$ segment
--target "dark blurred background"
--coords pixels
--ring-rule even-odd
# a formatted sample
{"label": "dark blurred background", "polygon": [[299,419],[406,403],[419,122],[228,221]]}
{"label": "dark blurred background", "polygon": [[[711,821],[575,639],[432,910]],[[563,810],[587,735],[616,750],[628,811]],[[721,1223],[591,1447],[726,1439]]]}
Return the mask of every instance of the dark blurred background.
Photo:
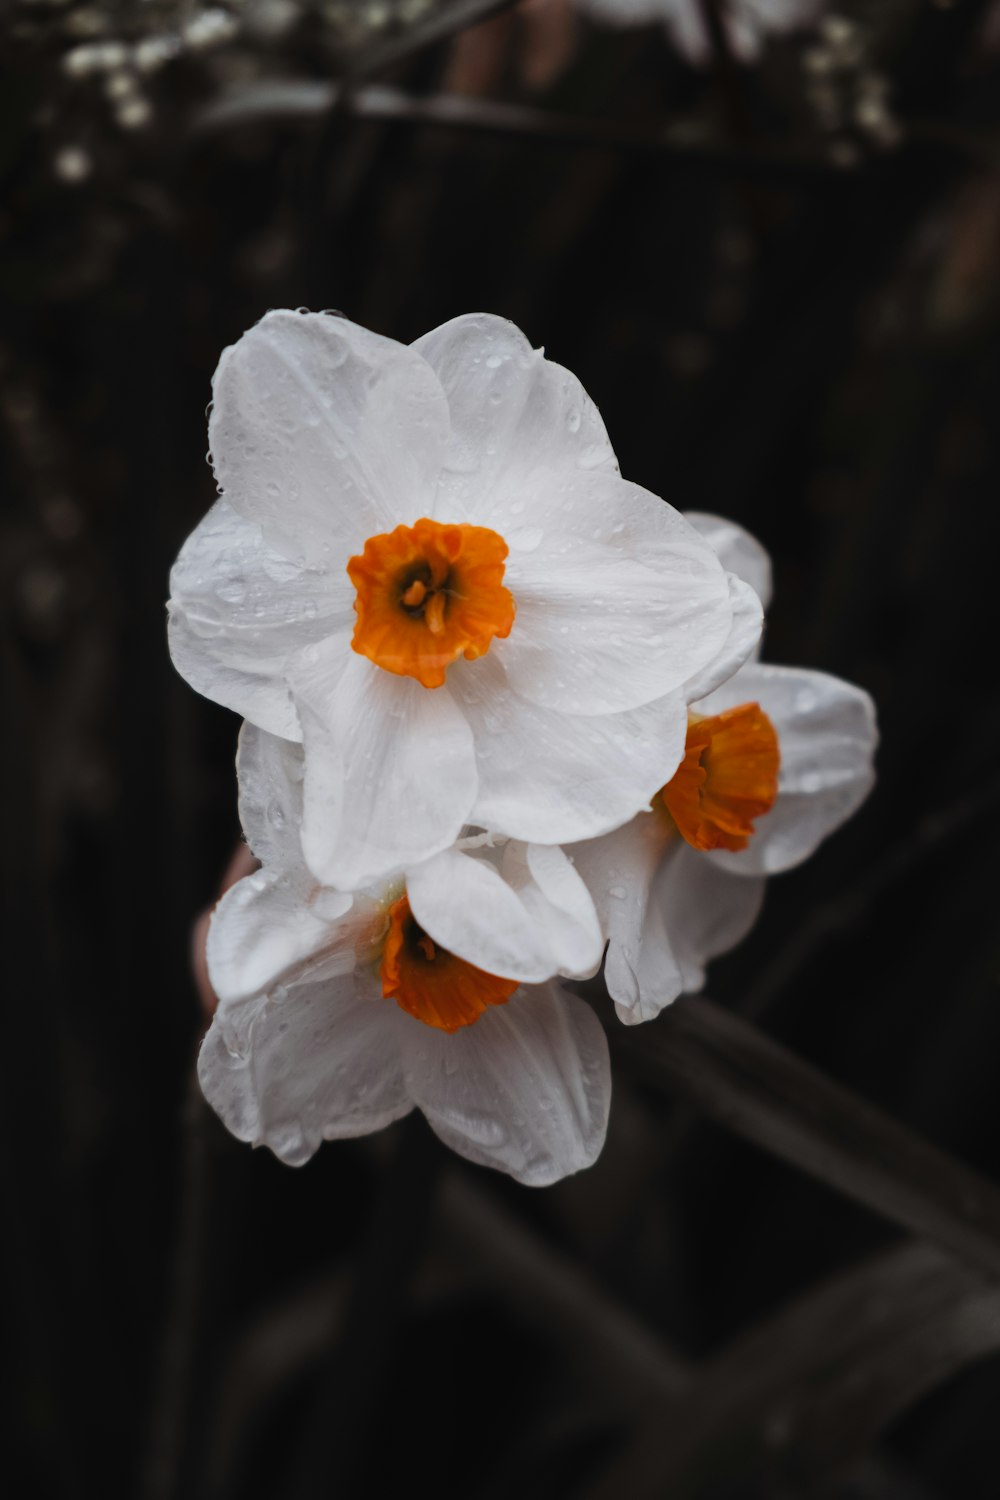
{"label": "dark blurred background", "polygon": [[724,6],[704,5],[712,55],[694,67],[658,23],[624,30],[551,0],[511,8],[465,0],[251,0],[207,9],[162,1],[11,0],[0,12],[0,472],[2,476],[4,893],[6,952],[0,1098],[3,1487],[20,1500],[232,1500],[379,1497],[417,1489],[458,1500],[703,1496],[713,1500],[994,1500],[1000,1489],[1000,1302],[988,1277],[719,1123],[625,1054],[617,1059],[609,1143],[592,1171],[536,1192],[448,1157],[418,1119],[369,1140],[327,1146],[300,1172],[231,1140],[190,1086],[202,1020],[189,969],[189,935],[236,845],[235,716],[195,696],[168,661],[163,614],[170,561],[214,496],[204,419],[218,354],[270,306],[328,307],[403,341],[467,309],[503,313],[580,377],[604,414],[623,472],[682,508],[722,512],[755,531],[775,559],[766,655],[847,676],[875,695],[883,735],[875,795],[805,868],[773,881],[758,928],[710,973],[712,998],[945,1152],[995,1179],[1000,1173],[998,541],[1000,354],[1000,15],[992,4],[898,0],[849,6],[765,38],[752,65],[732,55]]}

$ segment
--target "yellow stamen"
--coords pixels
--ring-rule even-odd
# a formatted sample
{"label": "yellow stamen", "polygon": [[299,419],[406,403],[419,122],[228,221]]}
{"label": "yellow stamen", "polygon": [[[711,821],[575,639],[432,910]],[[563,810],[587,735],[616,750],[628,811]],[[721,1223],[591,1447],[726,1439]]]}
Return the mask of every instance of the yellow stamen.
{"label": "yellow stamen", "polygon": [[425,583],[419,579],[415,579],[410,586],[401,596],[401,603],[408,608],[418,608],[424,601],[427,591]]}

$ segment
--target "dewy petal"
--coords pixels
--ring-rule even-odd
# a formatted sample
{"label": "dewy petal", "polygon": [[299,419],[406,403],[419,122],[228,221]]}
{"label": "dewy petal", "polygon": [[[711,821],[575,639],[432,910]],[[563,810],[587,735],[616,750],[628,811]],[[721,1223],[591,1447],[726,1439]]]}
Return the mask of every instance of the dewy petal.
{"label": "dewy petal", "polygon": [[216,503],[186,541],[172,569],[169,611],[169,644],[176,668],[197,691],[287,739],[301,736],[282,674],[289,656],[350,623],[353,592],[347,579],[292,563],[264,541],[260,527],[241,518],[224,500]]}
{"label": "dewy petal", "polygon": [[474,1024],[448,1036],[401,1014],[399,1031],[409,1092],[441,1140],[467,1159],[505,1171],[526,1185],[545,1186],[594,1163],[605,1139],[611,1085],[607,1045],[602,1028],[587,1004],[551,984],[519,990],[505,1005],[492,1008]]}
{"label": "dewy petal", "polygon": [[750,663],[720,689],[698,704],[698,711],[710,715],[742,702],[758,701],[777,731],[781,758],[777,802],[767,815],[760,818],[747,848],[735,854],[717,850],[706,856],[721,868],[739,875],[771,874],[788,869],[805,860],[825,838],[859,807],[874,783],[873,756],[877,741],[874,707],[868,694],[858,687],[821,672]]}
{"label": "dewy petal", "polygon": [[568,852],[592,894],[608,944],[604,980],[623,1020],[648,1020],[681,992],[681,974],[662,938],[662,922],[657,911],[650,909],[651,894],[658,872],[675,843],[668,820],[661,812],[647,811],[607,836],[571,847]]}
{"label": "dewy petal", "polygon": [[602,419],[576,376],[536,351],[513,323],[491,314],[470,314],[456,318],[418,339],[413,346],[432,367],[448,399],[452,432],[438,499],[442,516],[492,527],[495,505],[502,504],[503,531],[534,524],[525,503],[525,487],[533,474],[558,468],[617,471],[617,464]]}
{"label": "dewy petal", "polygon": [[653,1018],[663,1006],[664,987],[659,978],[660,971],[673,971],[678,977],[678,989],[667,998],[700,990],[704,984],[706,963],[736,946],[746,936],[759,915],[767,884],[763,877],[737,879],[717,867],[711,859],[676,839],[657,873],[650,896],[639,976],[641,996],[637,1012],[618,1007],[619,1017],[628,1023]]}
{"label": "dewy petal", "polygon": [[266,866],[281,870],[296,870],[302,867],[301,836],[304,759],[301,745],[269,733],[246,721],[240,731],[237,759],[238,801],[241,827],[252,852]]}
{"label": "dewy petal", "polygon": [[591,838],[621,825],[642,809],[673,774],[683,755],[688,713],[681,694],[668,695],[632,711],[596,716],[573,716],[520,698],[511,691],[497,652],[471,664],[458,663],[449,675],[449,685],[470,723],[475,739],[479,790],[469,822],[515,838],[542,843],[566,843]]}
{"label": "dewy petal", "polygon": [[506,580],[517,602],[517,618],[509,639],[495,646],[514,692],[544,706],[585,715],[622,711],[643,705],[680,688],[719,655],[731,630],[732,614],[727,577],[712,548],[672,507],[638,486],[610,474],[567,474],[526,495],[535,529],[531,547],[518,546],[518,537],[503,533],[510,544]]}
{"label": "dewy petal", "polygon": [[732,621],[729,633],[721,650],[713,660],[685,685],[684,694],[689,703],[703,698],[727,681],[757,650],[760,642],[763,619],[761,601],[752,587],[731,572],[728,576],[732,614]]}
{"label": "dewy petal", "polygon": [[594,970],[604,945],[596,912],[586,887],[560,849],[510,843],[504,848],[500,869],[487,857],[451,849],[407,872],[407,894],[414,915],[422,928],[442,947],[488,973],[532,984],[561,973],[578,975]]}
{"label": "dewy petal", "polygon": [[243,516],[260,524],[269,540],[290,559],[305,559],[340,576],[348,556],[359,550],[367,537],[428,513],[448,439],[448,408],[441,387],[426,362],[412,350],[337,316],[272,311],[224,352],[214,379],[210,442],[215,472],[226,500]]}
{"label": "dewy petal", "polygon": [[319,881],[347,891],[370,885],[452,845],[467,820],[476,795],[477,779],[471,729],[446,686],[429,692],[413,679],[388,674],[351,651],[346,638],[334,638],[297,660],[292,677],[293,692],[304,735],[305,770],[302,842],[305,859]]}
{"label": "dewy petal", "polygon": [[769,605],[773,594],[771,561],[768,552],[754,536],[736,523],[713,514],[698,512],[685,512],[685,518],[713,547],[725,569],[751,586],[765,610]]}
{"label": "dewy petal", "polygon": [[735,946],[752,927],[762,904],[766,881],[762,878],[738,880],[715,868],[707,857],[676,839],[671,843],[653,881],[638,940],[637,952],[628,968],[633,984],[623,987],[622,952],[615,963],[615,943],[610,944],[606,968],[607,984],[620,1020],[629,1026],[653,1019],[680,995],[703,988],[706,962]]}
{"label": "dewy petal", "polygon": [[264,662],[254,663],[262,670],[253,671],[231,666],[221,660],[218,647],[211,647],[194,633],[183,612],[172,609],[168,618],[168,641],[171,658],[176,669],[189,685],[204,696],[242,716],[247,714],[255,722],[281,736],[291,739],[300,737],[301,731],[287,688],[274,673],[275,663]]}
{"label": "dewy petal", "polygon": [[397,1008],[382,1001],[369,977],[344,976],[337,981],[293,986],[279,1002],[263,996],[249,1003],[251,1013],[242,1030],[243,1043],[233,1035],[225,1012],[218,1013],[204,1041],[198,1060],[199,1081],[206,1098],[232,1133],[240,1139],[268,1147],[287,1164],[302,1165],[324,1140],[353,1137],[379,1130],[408,1113],[412,1105],[404,1084],[395,1023]]}
{"label": "dewy petal", "polygon": [[691,849],[671,831],[669,823],[660,813],[652,813],[603,838],[569,850],[594,897],[608,940],[604,979],[620,1019],[627,1025],[650,1020],[681,994],[702,988],[705,962],[736,945],[757,919],[766,883],[762,878],[738,880],[716,868],[707,856]]}
{"label": "dewy petal", "polygon": [[352,910],[353,896],[318,887],[306,874],[262,869],[238,881],[221,899],[213,913],[208,932],[207,953],[209,976],[222,1005],[242,1000],[282,983],[289,984],[322,958],[324,973],[349,972],[354,968],[354,933],[342,919]]}

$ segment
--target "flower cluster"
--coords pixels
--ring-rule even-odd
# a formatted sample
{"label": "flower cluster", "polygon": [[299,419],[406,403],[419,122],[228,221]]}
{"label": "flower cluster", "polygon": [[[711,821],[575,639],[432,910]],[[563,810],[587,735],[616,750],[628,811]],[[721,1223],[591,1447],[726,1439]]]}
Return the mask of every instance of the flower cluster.
{"label": "flower cluster", "polygon": [[821,673],[763,665],[757,658],[770,572],[764,550],[740,528],[712,516],[687,516],[621,476],[600,415],[578,381],[499,317],[470,314],[403,346],[337,316],[274,311],[224,353],[215,378],[209,439],[221,497],[184,546],[171,575],[170,642],[175,665],[196,689],[244,716],[237,764],[242,828],[261,869],[235,884],[214,910],[207,959],[219,1005],[199,1058],[202,1089],[231,1131],[297,1165],[326,1140],[372,1132],[418,1106],[439,1136],[465,1157],[545,1185],[594,1162],[606,1133],[611,1078],[604,1030],[593,1010],[558,981],[594,975],[607,948],[607,985],[623,1022],[646,1021],[682,992],[700,987],[706,960],[740,940],[758,913],[766,875],[798,863],[861,802],[871,784],[875,718],[866,693]]}

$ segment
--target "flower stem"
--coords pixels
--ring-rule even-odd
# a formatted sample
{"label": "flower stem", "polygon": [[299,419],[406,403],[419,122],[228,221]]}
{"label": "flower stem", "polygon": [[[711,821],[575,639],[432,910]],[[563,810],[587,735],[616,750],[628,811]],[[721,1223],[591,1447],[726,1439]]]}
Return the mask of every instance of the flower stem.
{"label": "flower stem", "polygon": [[701,997],[680,999],[656,1024],[613,1032],[614,1049],[640,1074],[747,1139],[895,1223],[937,1244],[1000,1279],[1000,1192],[992,1183],[930,1144],[726,1010]]}

